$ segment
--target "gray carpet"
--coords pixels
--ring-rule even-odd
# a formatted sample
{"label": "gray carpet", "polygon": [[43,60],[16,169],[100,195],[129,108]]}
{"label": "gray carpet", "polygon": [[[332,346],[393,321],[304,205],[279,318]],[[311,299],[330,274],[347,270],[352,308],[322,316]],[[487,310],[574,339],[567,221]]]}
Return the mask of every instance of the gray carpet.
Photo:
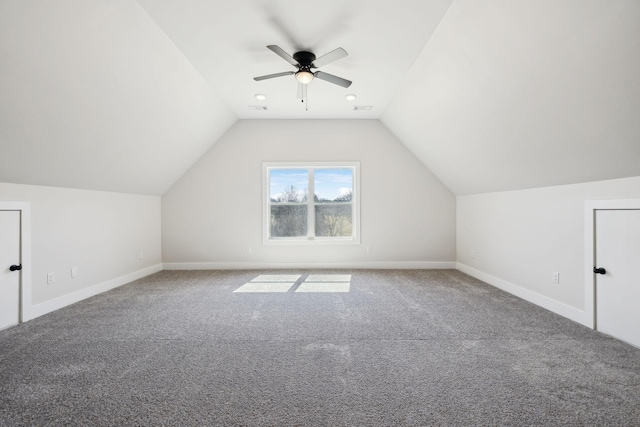
{"label": "gray carpet", "polygon": [[[565,425],[640,426],[640,350],[584,327],[521,300],[456,271],[383,271],[355,270],[316,273],[352,274],[349,293],[294,293],[309,271],[282,272],[230,271],[162,272],[0,333],[0,426],[102,425],[179,426],[228,425],[301,426],[484,425]],[[258,274],[298,273],[303,276],[287,293],[232,293]]]}

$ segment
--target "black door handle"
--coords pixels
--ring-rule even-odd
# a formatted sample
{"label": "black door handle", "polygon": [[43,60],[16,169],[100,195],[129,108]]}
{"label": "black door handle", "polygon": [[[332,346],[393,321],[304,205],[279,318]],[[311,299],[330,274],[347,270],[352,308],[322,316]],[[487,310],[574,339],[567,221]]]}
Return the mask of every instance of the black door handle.
{"label": "black door handle", "polygon": [[22,269],[22,265],[11,265],[10,267],[10,271],[18,271]]}
{"label": "black door handle", "polygon": [[594,267],[593,272],[597,274],[606,274],[606,269],[604,268],[598,268]]}

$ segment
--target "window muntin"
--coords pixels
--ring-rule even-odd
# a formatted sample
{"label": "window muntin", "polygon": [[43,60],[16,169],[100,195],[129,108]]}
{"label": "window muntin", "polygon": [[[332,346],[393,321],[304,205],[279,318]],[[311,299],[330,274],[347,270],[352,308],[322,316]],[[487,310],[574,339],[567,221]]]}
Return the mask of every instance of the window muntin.
{"label": "window muntin", "polygon": [[312,243],[359,243],[357,217],[358,163],[292,164],[280,164],[264,164],[265,196],[265,243],[307,242]]}

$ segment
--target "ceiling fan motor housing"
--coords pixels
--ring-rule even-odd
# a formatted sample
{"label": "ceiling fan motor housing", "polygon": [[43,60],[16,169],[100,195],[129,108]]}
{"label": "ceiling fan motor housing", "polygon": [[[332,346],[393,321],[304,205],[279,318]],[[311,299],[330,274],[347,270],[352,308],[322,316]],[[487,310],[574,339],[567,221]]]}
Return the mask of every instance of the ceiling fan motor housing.
{"label": "ceiling fan motor housing", "polygon": [[312,66],[313,62],[316,58],[316,57],[313,53],[305,51],[301,51],[293,54],[293,58],[297,61],[301,68],[309,68]]}

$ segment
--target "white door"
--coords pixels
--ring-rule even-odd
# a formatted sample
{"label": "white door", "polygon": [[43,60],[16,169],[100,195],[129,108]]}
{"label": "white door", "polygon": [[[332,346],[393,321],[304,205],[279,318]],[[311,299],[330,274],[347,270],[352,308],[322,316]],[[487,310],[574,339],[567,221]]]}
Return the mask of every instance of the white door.
{"label": "white door", "polygon": [[595,245],[595,267],[605,269],[604,274],[596,274],[596,329],[634,345],[640,347],[640,210],[596,210]]}
{"label": "white door", "polygon": [[20,270],[11,270],[11,266],[20,266],[20,211],[0,211],[0,330],[19,323],[20,289]]}

